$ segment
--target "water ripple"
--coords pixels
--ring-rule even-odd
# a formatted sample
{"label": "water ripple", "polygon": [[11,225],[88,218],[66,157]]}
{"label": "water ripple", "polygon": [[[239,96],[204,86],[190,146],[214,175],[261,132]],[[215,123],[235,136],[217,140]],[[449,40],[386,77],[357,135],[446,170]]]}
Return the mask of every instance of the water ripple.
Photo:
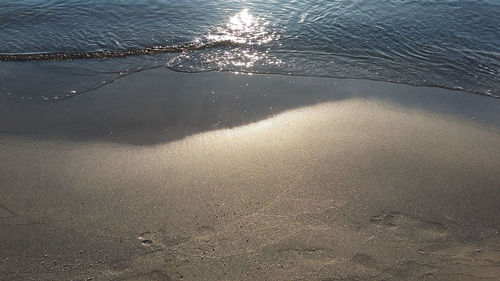
{"label": "water ripple", "polygon": [[[238,1],[233,0],[191,1],[143,0],[138,1],[66,0],[7,0],[0,3],[0,61],[97,59],[143,55],[160,55],[154,60],[175,70],[184,71],[210,71],[214,70],[362,78],[458,89],[488,95],[500,95],[500,2],[492,0],[473,1],[461,0],[425,0],[421,1],[401,0],[370,1],[366,0]],[[161,54],[177,54],[163,60]]]}

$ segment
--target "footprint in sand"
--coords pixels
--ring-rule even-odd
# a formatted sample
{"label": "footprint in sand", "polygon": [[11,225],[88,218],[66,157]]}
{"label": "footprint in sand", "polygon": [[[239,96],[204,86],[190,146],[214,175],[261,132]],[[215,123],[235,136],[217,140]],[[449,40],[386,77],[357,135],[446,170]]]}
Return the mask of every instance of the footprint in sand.
{"label": "footprint in sand", "polygon": [[401,239],[409,240],[419,242],[428,242],[442,240],[449,234],[445,225],[437,222],[427,221],[399,213],[395,212],[388,213],[384,213],[370,218],[370,222],[380,227],[384,227],[393,233],[393,234]]}
{"label": "footprint in sand", "polygon": [[368,268],[379,269],[380,267],[379,263],[376,260],[376,259],[368,255],[360,253],[358,253],[351,258],[351,262],[355,264],[358,264]]}

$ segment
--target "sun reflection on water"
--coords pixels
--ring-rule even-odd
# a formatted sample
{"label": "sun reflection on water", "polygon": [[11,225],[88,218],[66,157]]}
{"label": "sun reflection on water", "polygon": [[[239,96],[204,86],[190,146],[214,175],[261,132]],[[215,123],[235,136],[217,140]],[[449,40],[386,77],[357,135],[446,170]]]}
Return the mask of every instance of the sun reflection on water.
{"label": "sun reflection on water", "polygon": [[230,19],[231,28],[234,29],[243,29],[247,26],[251,26],[253,22],[255,22],[253,15],[249,14],[247,9],[244,9],[244,10],[232,17]]}
{"label": "sun reflection on water", "polygon": [[268,28],[269,22],[264,20],[249,13],[248,9],[244,9],[231,17],[227,23],[222,26],[216,28],[206,36],[209,41],[215,41],[219,42],[224,41],[229,41],[235,43],[251,45],[261,45],[278,39],[276,34],[268,32]]}
{"label": "sun reflection on water", "polygon": [[204,36],[195,40],[198,44],[211,43],[209,44],[220,43],[221,47],[201,51],[196,54],[183,53],[174,59],[170,61],[170,67],[188,71],[187,66],[191,70],[202,71],[206,69],[231,70],[236,71],[244,71],[259,65],[279,65],[283,62],[276,58],[271,58],[269,55],[270,48],[266,44],[279,40],[279,35],[270,22],[261,17],[252,15],[248,9],[243,9],[227,19],[220,25],[210,28]]}

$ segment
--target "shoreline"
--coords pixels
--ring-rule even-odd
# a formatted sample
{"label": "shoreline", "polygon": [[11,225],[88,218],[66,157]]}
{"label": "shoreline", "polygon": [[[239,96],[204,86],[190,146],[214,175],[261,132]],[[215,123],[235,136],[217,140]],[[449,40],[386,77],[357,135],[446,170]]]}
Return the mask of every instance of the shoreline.
{"label": "shoreline", "polygon": [[[7,95],[0,95],[0,119],[13,121],[0,125],[0,135],[26,137],[34,139],[46,139],[82,141],[97,140],[144,145],[166,142],[201,132],[224,128],[232,128],[266,119],[280,113],[302,107],[326,102],[356,98],[376,100],[411,109],[415,108],[472,121],[493,128],[500,127],[500,120],[496,111],[500,110],[500,102],[496,99],[460,91],[368,80],[335,78],[256,74],[252,75],[226,72],[182,73],[162,68],[155,68],[130,74],[93,91],[52,103],[20,102]],[[44,96],[42,91],[33,91],[39,97]],[[198,85],[190,85],[191,80],[197,81]],[[144,134],[152,136],[147,138]]]}

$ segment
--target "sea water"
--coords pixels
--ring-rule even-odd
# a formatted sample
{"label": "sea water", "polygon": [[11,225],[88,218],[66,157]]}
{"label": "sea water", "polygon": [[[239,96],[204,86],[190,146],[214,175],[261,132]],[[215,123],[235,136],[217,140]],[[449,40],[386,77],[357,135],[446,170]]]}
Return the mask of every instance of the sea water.
{"label": "sea water", "polygon": [[[76,93],[75,89],[88,90],[109,82],[125,73],[152,67],[164,66],[176,71],[192,72],[215,71],[233,71],[251,73],[270,73],[367,79],[463,90],[479,94],[494,96],[500,95],[500,0],[335,0],[270,1],[194,0],[188,1],[156,0],[5,0],[0,2],[0,69],[8,63],[8,70],[0,71],[4,85],[16,68],[23,68],[23,61],[43,61],[49,64],[44,68],[51,70],[62,67],[70,61],[82,68],[60,71],[65,73],[73,71],[77,77],[75,85],[68,84],[64,91],[67,96]],[[100,78],[87,85],[81,80],[105,72],[109,77]],[[3,91],[11,93],[16,91],[15,87],[4,86]]]}

